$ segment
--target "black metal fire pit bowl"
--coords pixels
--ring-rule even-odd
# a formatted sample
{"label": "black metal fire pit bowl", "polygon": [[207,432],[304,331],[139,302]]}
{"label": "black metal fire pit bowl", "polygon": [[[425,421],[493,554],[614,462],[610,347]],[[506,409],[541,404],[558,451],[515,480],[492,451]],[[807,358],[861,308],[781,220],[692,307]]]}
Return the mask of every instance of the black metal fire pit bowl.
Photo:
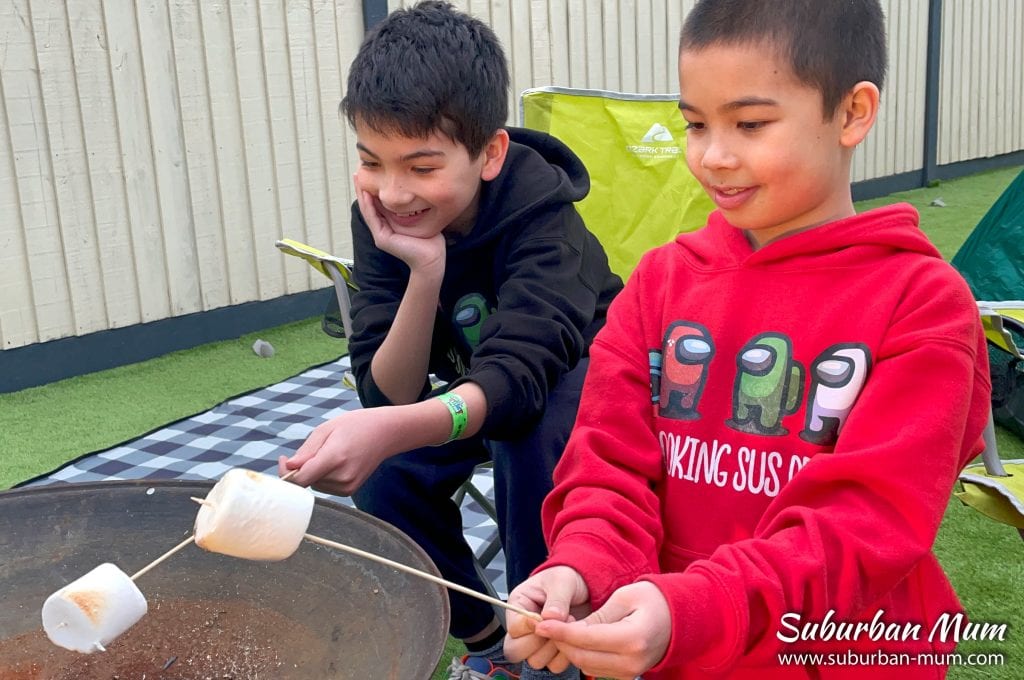
{"label": "black metal fire pit bowl", "polygon": [[[147,678],[227,677],[427,680],[437,665],[447,637],[450,607],[443,587],[368,560],[306,541],[291,558],[269,564],[209,553],[192,544],[135,581],[149,602],[149,612],[131,629],[109,644],[107,652],[82,655],[53,646],[42,634],[41,605],[50,594],[104,562],[111,562],[131,576],[191,534],[198,507],[189,497],[205,497],[213,482],[143,480],[47,486],[0,492],[0,678],[109,677],[120,645],[137,647],[119,652],[131,658],[121,678],[149,667]],[[308,532],[437,575],[437,570],[422,550],[398,530],[364,513],[318,497]],[[228,664],[227,655],[240,657]]]}

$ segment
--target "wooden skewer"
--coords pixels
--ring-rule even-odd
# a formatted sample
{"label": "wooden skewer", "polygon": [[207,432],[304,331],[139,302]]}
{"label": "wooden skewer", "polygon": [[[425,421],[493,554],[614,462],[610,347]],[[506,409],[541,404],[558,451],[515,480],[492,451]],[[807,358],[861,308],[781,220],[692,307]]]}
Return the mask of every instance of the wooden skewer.
{"label": "wooden skewer", "polygon": [[146,573],[173,555],[187,546],[194,541],[194,535],[190,535],[189,537],[167,552],[140,570],[130,577],[133,581]]}
{"label": "wooden skewer", "polygon": [[[310,541],[350,553],[391,567],[491,604],[514,612],[531,619],[541,621],[542,617],[538,613],[529,611],[447,580],[369,552],[307,533],[304,537]],[[195,497],[189,497],[196,503],[206,506],[213,506],[213,502]],[[287,480],[299,471],[296,469],[283,476],[281,480]],[[174,552],[184,546],[187,542],[158,560],[161,561]]]}
{"label": "wooden skewer", "polygon": [[[341,550],[391,567],[476,598],[493,605],[501,607],[538,621],[542,620],[539,614],[525,610],[458,584],[369,552],[307,533],[304,537],[313,542]],[[193,501],[202,505],[210,506],[214,505],[210,501],[194,497],[190,497]]]}
{"label": "wooden skewer", "polygon": [[304,535],[307,540],[363,557],[380,563],[440,585],[499,607],[512,611],[521,615],[538,621],[542,620],[541,616],[535,612],[531,612],[463,586],[372,553],[307,533]]}
{"label": "wooden skewer", "polygon": [[287,481],[299,471],[298,467],[297,469],[292,470],[286,474],[282,477],[281,478],[282,481]]}

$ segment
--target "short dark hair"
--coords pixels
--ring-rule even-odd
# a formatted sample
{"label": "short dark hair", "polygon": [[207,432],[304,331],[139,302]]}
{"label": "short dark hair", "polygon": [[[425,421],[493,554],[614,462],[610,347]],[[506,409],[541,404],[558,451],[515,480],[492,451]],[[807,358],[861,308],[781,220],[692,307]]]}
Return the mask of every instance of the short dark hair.
{"label": "short dark hair", "polygon": [[509,74],[504,53],[495,33],[483,22],[455,9],[447,2],[428,0],[409,8],[396,10],[368,32],[351,66],[341,109],[354,128],[357,120],[379,133],[395,133],[410,137],[426,137],[435,132],[440,132],[466,147],[471,157],[477,157],[494,133],[505,125],[508,113]]}
{"label": "short dark hair", "polygon": [[763,44],[776,50],[780,59],[788,63],[799,80],[821,91],[825,118],[831,118],[844,97],[857,82],[872,81],[881,91],[887,70],[887,52],[884,15],[878,0],[699,0],[684,22],[680,37],[680,50],[698,50],[716,44]]}

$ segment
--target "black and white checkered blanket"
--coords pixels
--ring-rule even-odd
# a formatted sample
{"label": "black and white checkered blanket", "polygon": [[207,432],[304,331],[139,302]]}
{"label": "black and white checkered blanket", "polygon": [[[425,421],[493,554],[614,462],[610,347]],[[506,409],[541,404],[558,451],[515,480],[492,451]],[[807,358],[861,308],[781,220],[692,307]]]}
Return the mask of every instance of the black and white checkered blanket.
{"label": "black and white checkered blanket", "polygon": [[[101,481],[151,479],[158,480],[217,480],[230,468],[237,467],[276,474],[278,455],[291,455],[317,425],[343,412],[361,408],[356,393],[343,385],[343,376],[350,366],[346,355],[333,362],[310,369],[285,381],[226,401],[210,410],[176,422],[133,440],[78,459],[47,475],[33,479],[22,486]],[[468,494],[462,506],[466,539],[478,555],[496,535],[495,523]],[[500,551],[484,570],[499,596],[506,596],[503,555]],[[474,478],[475,486],[493,498],[493,484],[489,469],[479,469]],[[350,506],[352,500],[317,492],[319,496]]]}

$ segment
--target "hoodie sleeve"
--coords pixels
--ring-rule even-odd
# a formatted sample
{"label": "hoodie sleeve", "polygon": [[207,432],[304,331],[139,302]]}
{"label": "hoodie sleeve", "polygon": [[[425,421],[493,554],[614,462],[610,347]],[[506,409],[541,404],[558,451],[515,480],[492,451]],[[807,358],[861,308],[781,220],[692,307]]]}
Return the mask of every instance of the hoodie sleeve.
{"label": "hoodie sleeve", "polygon": [[[409,269],[402,261],[378,249],[356,203],[353,203],[351,221],[355,265],[354,274],[358,290],[353,294],[352,305],[353,337],[349,339],[349,349],[360,402],[365,407],[391,405],[390,401],[374,382],[370,365],[373,357],[389,331],[408,283]],[[421,398],[429,389],[429,383],[425,380]]]}
{"label": "hoodie sleeve", "polygon": [[551,548],[549,558],[538,570],[558,565],[569,565],[584,575],[594,607],[600,606],[618,587],[633,582],[644,574],[658,571],[658,553],[663,537],[660,502],[653,488],[662,476],[662,456],[653,421],[648,350],[656,345],[647,337],[637,279],[644,266],[642,261],[633,277],[610,305],[606,326],[598,333],[590,350],[591,357],[575,427],[554,476],[555,487],[543,504],[542,517],[546,540]]}
{"label": "hoodie sleeve", "polygon": [[566,455],[556,471],[556,487],[543,508],[546,534],[553,544],[549,564],[569,564],[583,573],[597,608],[615,588],[645,570],[644,578],[659,586],[671,606],[673,627],[668,651],[654,673],[691,662],[711,672],[727,672],[738,663],[773,663],[781,644],[774,633],[783,614],[796,611],[817,622],[831,609],[835,620],[853,620],[903,583],[928,557],[959,470],[980,451],[980,436],[988,417],[990,392],[984,337],[971,293],[952,269],[944,265],[924,268],[893,313],[870,376],[831,453],[817,454],[774,498],[749,538],[722,545],[708,558],[695,561],[680,573],[660,573],[654,558],[660,541],[657,508],[646,483],[656,481],[657,450],[647,417],[631,401],[643,401],[635,347],[624,346],[611,329],[622,328],[621,312],[639,310],[615,305],[606,332],[596,344],[578,424]]}
{"label": "hoodie sleeve", "polygon": [[487,396],[488,411],[481,431],[485,436],[498,439],[518,435],[539,419],[546,406],[548,394],[562,375],[575,367],[588,348],[585,333],[595,318],[607,265],[595,268],[592,263],[599,259],[590,249],[599,247],[586,230],[574,206],[568,203],[532,215],[498,260],[497,308],[484,323],[479,344],[473,351],[468,374],[453,384],[469,380],[478,384]]}

